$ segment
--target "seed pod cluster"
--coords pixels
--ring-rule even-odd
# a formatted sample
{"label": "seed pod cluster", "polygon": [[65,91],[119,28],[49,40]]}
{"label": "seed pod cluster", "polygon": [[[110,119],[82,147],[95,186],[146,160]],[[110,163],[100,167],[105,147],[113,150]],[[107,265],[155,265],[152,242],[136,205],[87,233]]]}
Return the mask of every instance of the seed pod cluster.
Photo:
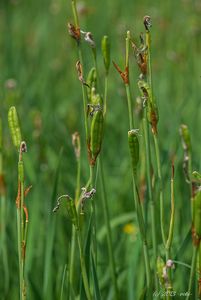
{"label": "seed pod cluster", "polygon": [[137,167],[139,160],[139,146],[138,135],[137,137],[138,130],[134,129],[133,129],[129,131],[128,132],[128,141],[130,153],[132,164],[133,173],[136,174],[137,172]]}
{"label": "seed pod cluster", "polygon": [[96,111],[93,116],[92,119],[91,125],[90,140],[89,150],[90,162],[91,165],[95,165],[96,159],[101,149],[101,147],[103,136],[103,131],[104,121],[103,112],[101,108],[100,110]]}
{"label": "seed pod cluster", "polygon": [[154,134],[157,134],[157,125],[159,120],[158,109],[157,105],[154,98],[153,97],[149,84],[143,80],[139,80],[138,82],[138,86],[140,90],[141,94],[145,101],[147,108],[147,118],[150,124],[151,124],[152,130]]}
{"label": "seed pod cluster", "polygon": [[102,53],[105,67],[106,71],[107,75],[108,74],[110,65],[110,45],[109,41],[108,36],[104,36],[102,39],[102,44],[101,42],[102,49]]}
{"label": "seed pod cluster", "polygon": [[201,240],[201,188],[199,188],[193,199],[193,225],[195,234],[197,239]]}
{"label": "seed pod cluster", "polygon": [[8,114],[8,121],[10,129],[12,139],[14,146],[16,146],[18,148],[20,147],[21,141],[22,140],[20,128],[19,123],[17,112],[15,107],[13,106],[9,109]]}

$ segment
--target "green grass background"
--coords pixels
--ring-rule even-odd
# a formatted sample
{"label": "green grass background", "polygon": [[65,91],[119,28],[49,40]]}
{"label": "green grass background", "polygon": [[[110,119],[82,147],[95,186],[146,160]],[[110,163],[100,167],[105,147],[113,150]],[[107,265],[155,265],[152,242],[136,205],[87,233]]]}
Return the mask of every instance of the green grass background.
{"label": "green grass background", "polygon": [[[15,199],[17,190],[17,155],[10,138],[7,120],[7,113],[10,106],[15,105],[20,116],[23,139],[27,141],[28,152],[25,156],[26,185],[32,184],[33,188],[26,200],[30,216],[27,251],[27,262],[26,266],[28,299],[59,299],[63,270],[69,259],[70,239],[70,223],[64,211],[54,216],[51,211],[57,196],[67,193],[73,196],[76,182],[76,162],[71,142],[71,134],[75,131],[79,131],[82,137],[82,163],[81,186],[85,186],[88,176],[88,166],[84,141],[84,131],[81,87],[76,74],[75,65],[77,58],[76,45],[67,32],[67,22],[73,22],[70,0],[28,0],[0,0],[0,113],[3,123],[3,154],[6,185],[6,244],[9,266],[9,281],[5,284],[5,270],[0,255],[0,299],[18,299],[18,275],[16,213]],[[152,31],[152,51],[154,90],[159,107],[160,116],[159,127],[162,167],[165,189],[165,218],[168,225],[169,219],[171,159],[175,155],[175,189],[176,217],[173,249],[176,254],[191,225],[189,191],[182,172],[182,161],[183,153],[178,130],[181,123],[187,124],[190,128],[193,150],[193,169],[201,171],[201,136],[200,131],[201,109],[200,95],[201,69],[201,27],[200,22],[201,4],[199,0],[159,1],[138,0],[134,1],[107,0],[95,1],[89,0],[78,3],[82,9],[80,17],[81,29],[92,32],[97,45],[100,74],[103,79],[104,71],[100,50],[100,42],[103,35],[108,34],[111,42],[111,58],[123,67],[124,59],[125,33],[129,29],[136,42],[140,32],[144,30],[142,21],[144,15],[151,15],[153,24]],[[125,90],[119,76],[111,65],[109,80],[108,107],[103,149],[103,156],[109,206],[113,227],[114,250],[118,272],[118,278],[122,299],[138,299],[144,283],[144,270],[142,252],[135,217],[132,197],[131,174],[129,165],[127,141],[128,120]],[[108,264],[108,258],[102,208],[97,186],[97,227],[99,242],[98,271],[103,299],[112,299],[112,289]],[[186,291],[189,270],[180,266],[175,273],[175,288],[179,291]],[[133,102],[138,95],[137,80],[139,72],[136,65],[134,55],[130,56]],[[188,243],[178,260],[190,263],[192,243]],[[85,68],[88,72],[93,65],[91,53],[85,44],[84,51]],[[131,234],[126,234],[123,229],[125,224],[131,222],[137,230]],[[9,90],[6,86],[6,81],[11,78],[16,79],[16,88]],[[63,148],[59,177],[56,173],[61,147]],[[148,227],[150,222],[148,205],[147,210],[147,221]],[[66,283],[64,289],[65,300],[68,288]],[[161,256],[165,254],[161,246]]]}

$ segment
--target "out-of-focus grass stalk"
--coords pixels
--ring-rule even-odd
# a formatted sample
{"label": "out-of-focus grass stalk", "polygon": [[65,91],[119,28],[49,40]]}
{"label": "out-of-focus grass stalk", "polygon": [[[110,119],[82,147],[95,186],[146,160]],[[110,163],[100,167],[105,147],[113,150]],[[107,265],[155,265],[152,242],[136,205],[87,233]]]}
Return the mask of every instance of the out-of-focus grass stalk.
{"label": "out-of-focus grass stalk", "polygon": [[194,245],[193,248],[193,254],[191,264],[190,278],[189,279],[188,290],[186,300],[191,299],[191,292],[194,279],[196,271],[197,256],[199,247],[196,245]]}
{"label": "out-of-focus grass stalk", "polygon": [[2,257],[3,265],[5,288],[4,293],[6,294],[8,289],[9,283],[9,274],[8,259],[6,243],[6,194],[5,196],[6,190],[4,177],[3,170],[3,137],[2,122],[0,117],[0,197],[1,217],[1,221],[0,225],[1,231],[1,241],[0,245],[2,253]]}
{"label": "out-of-focus grass stalk", "polygon": [[[133,168],[132,167],[132,172],[133,190],[135,206],[140,230],[141,237],[143,245],[143,250],[145,263],[145,267],[148,291],[150,291],[151,283],[151,278],[150,261],[149,257],[147,241],[146,239],[145,226],[142,207],[137,189],[137,178],[136,173],[135,173]],[[134,123],[133,116],[132,107],[131,96],[129,80],[129,55],[130,37],[130,33],[128,30],[126,40],[126,60],[125,66],[126,64],[126,69],[127,75],[126,73],[127,79],[125,85],[127,97],[128,106],[129,122],[130,130],[132,131],[134,127]]]}

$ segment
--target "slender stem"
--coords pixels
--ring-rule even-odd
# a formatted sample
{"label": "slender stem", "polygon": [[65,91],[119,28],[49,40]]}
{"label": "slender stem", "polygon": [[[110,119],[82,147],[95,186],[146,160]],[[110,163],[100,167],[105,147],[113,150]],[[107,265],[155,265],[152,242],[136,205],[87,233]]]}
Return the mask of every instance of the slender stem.
{"label": "slender stem", "polygon": [[92,300],[91,292],[90,290],[87,274],[85,261],[84,256],[82,245],[82,242],[80,230],[78,228],[77,232],[77,236],[78,244],[80,255],[81,270],[82,272],[83,282],[86,294],[88,300]]}
{"label": "slender stem", "polygon": [[136,177],[133,172],[133,193],[135,205],[138,221],[140,232],[141,239],[143,244],[143,251],[145,264],[145,268],[147,283],[148,291],[150,291],[151,285],[151,274],[150,263],[148,247],[146,236],[145,225],[143,215],[142,204],[141,206],[139,195],[136,184]]}
{"label": "slender stem", "polygon": [[[156,132],[154,135],[153,133],[154,139],[155,149],[157,164],[157,171],[160,184],[160,221],[162,238],[164,246],[166,245],[166,241],[164,229],[164,207],[163,191],[162,178],[161,169],[160,154],[158,142],[158,137]],[[150,31],[146,30],[146,42],[148,58],[148,73],[147,80],[149,84],[151,91],[151,96],[152,102],[155,101],[153,90],[152,73],[151,54],[151,38]]]}
{"label": "slender stem", "polygon": [[67,269],[67,265],[65,264],[63,273],[61,287],[60,300],[64,299],[63,298],[64,285],[65,281],[66,273]]}
{"label": "slender stem", "polygon": [[[160,154],[158,142],[158,138],[157,134],[155,134],[153,135],[154,139],[155,150],[156,156],[157,166],[157,170],[160,187],[160,222],[162,238],[164,246],[166,245],[166,239],[164,229],[164,223],[165,225],[164,216],[164,204],[163,189],[162,178],[161,169]],[[167,259],[169,258],[167,257],[166,257]]]}
{"label": "slender stem", "polygon": [[196,264],[197,260],[198,248],[199,248],[198,246],[194,246],[193,249],[193,253],[191,265],[191,269],[189,281],[188,290],[186,300],[191,299],[191,295],[192,287],[196,271]]}
{"label": "slender stem", "polygon": [[[137,190],[137,184],[136,175],[133,169],[132,175],[133,189],[133,193],[135,205],[140,232],[141,238],[143,245],[143,250],[145,263],[145,267],[147,283],[148,290],[150,293],[151,283],[151,278],[150,261],[149,257],[147,241],[146,238],[145,225],[142,206],[140,202],[139,194]],[[130,130],[133,129],[134,125],[134,118],[133,120],[132,104],[131,97],[130,86],[128,82],[125,86],[126,90],[128,107],[129,123]],[[126,43],[126,68],[130,67],[129,66],[129,47],[130,33],[128,30],[127,34]]]}
{"label": "slender stem", "polygon": [[[69,276],[71,288],[72,286],[73,288],[74,282],[75,262],[76,244],[76,231],[73,225],[72,227],[71,244],[70,262],[70,272]],[[77,160],[77,177],[76,182],[75,199],[75,204],[78,211],[80,188],[80,183],[81,167],[81,163],[80,156]]]}
{"label": "slender stem", "polygon": [[22,261],[22,256],[21,247],[22,243],[21,240],[22,242],[21,235],[21,213],[20,208],[17,208],[17,229],[18,245],[18,255],[19,269],[19,273],[20,289],[20,300],[22,300],[23,290],[23,278]]}
{"label": "slender stem", "polygon": [[104,100],[103,104],[104,108],[104,112],[103,110],[104,116],[105,116],[107,109],[107,98],[108,84],[108,74],[106,74],[105,77],[105,81],[104,96]]}
{"label": "slender stem", "polygon": [[[151,207],[150,206],[151,214],[151,220],[152,238],[153,248],[154,264],[156,267],[157,259],[157,254],[158,252],[156,230],[156,219],[155,206],[155,202],[153,197],[151,179],[151,173],[150,175],[151,169],[151,159],[150,144],[149,137],[148,124],[146,116],[143,119],[143,124],[144,138],[146,157],[146,166],[147,172],[146,170],[147,177],[148,191],[149,199]],[[157,273],[157,270],[154,266],[154,271],[155,287],[156,293],[159,289],[159,285]]]}
{"label": "slender stem", "polygon": [[113,286],[114,286],[115,298],[113,299],[119,299],[118,286],[117,284],[116,271],[115,261],[113,248],[112,243],[112,235],[110,221],[109,210],[108,206],[107,195],[105,187],[105,183],[103,169],[102,157],[100,155],[99,164],[100,172],[101,190],[101,194],[103,209],[104,217],[106,225],[107,231],[106,235],[107,237],[107,242],[109,257],[109,262],[111,270]]}
{"label": "slender stem", "polygon": [[[85,132],[86,138],[86,142],[88,142],[88,130],[87,113],[87,97],[85,88],[83,84],[82,85],[82,92],[83,104],[84,116]],[[81,47],[82,46],[78,45],[78,56],[84,70],[83,64],[83,61]],[[84,74],[84,71],[83,72]]]}
{"label": "slender stem", "polygon": [[75,24],[76,27],[79,27],[79,21],[78,17],[76,4],[76,0],[72,0],[72,8]]}
{"label": "slender stem", "polygon": [[127,97],[128,107],[129,120],[129,124],[130,130],[134,128],[134,122],[133,118],[132,105],[131,97],[130,86],[127,84],[125,85]]}

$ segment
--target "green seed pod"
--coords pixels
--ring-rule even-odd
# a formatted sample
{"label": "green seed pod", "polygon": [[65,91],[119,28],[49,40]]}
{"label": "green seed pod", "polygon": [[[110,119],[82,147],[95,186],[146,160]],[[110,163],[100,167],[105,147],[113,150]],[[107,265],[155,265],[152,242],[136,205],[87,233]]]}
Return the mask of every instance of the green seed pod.
{"label": "green seed pod", "polygon": [[182,140],[183,149],[187,151],[190,151],[191,149],[191,143],[189,130],[187,126],[183,124],[180,127],[180,133]]}
{"label": "green seed pod", "polygon": [[95,90],[96,89],[92,89],[91,94],[91,101],[92,105],[98,105],[98,104],[102,105],[103,101],[99,93],[98,95]]}
{"label": "green seed pod", "polygon": [[108,74],[110,65],[110,45],[109,41],[108,36],[104,36],[102,39],[102,53],[105,67],[106,71],[107,75]]}
{"label": "green seed pod", "polygon": [[199,189],[196,194],[194,198],[193,199],[193,223],[195,231],[195,234],[199,237],[197,238],[201,238],[201,189]]}
{"label": "green seed pod", "polygon": [[91,160],[91,164],[94,165],[96,161],[96,159],[101,149],[101,147],[103,136],[103,131],[104,119],[102,110],[100,109],[94,113],[91,125],[91,133],[90,148]]}
{"label": "green seed pod", "polygon": [[134,129],[129,131],[128,132],[128,141],[130,152],[130,153],[132,164],[133,173],[136,175],[137,171],[137,167],[139,160],[139,143],[137,135],[138,131],[139,130]]}
{"label": "green seed pod", "polygon": [[88,100],[89,98],[90,104],[92,101],[91,102],[92,94],[92,90],[96,89],[94,90],[96,90],[97,86],[97,77],[96,70],[93,66],[89,72],[87,77],[87,81],[86,81],[88,85],[91,88],[87,89]]}
{"label": "green seed pod", "polygon": [[24,182],[24,166],[23,161],[19,161],[18,164],[18,178],[20,182]]}
{"label": "green seed pod", "polygon": [[15,145],[18,149],[20,147],[21,139],[22,141],[18,117],[16,109],[13,105],[9,110],[8,113],[8,121],[10,129],[11,135],[13,141],[14,147]]}

